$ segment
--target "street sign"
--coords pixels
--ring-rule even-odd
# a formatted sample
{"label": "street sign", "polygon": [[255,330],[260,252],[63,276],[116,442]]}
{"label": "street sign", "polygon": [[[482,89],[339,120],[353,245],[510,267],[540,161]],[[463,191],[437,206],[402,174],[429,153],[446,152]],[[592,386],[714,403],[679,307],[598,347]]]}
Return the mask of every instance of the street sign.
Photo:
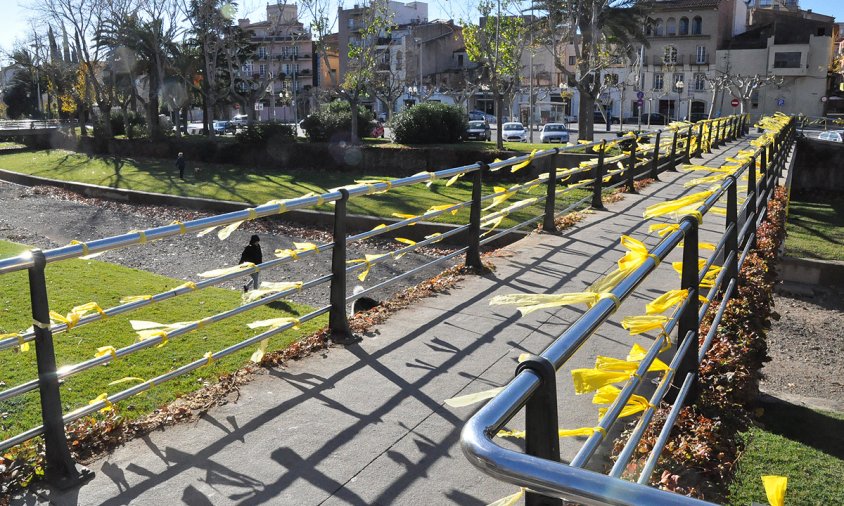
{"label": "street sign", "polygon": [[822,98],[821,96],[821,101],[823,102],[827,102],[828,98],[827,96],[823,96]]}
{"label": "street sign", "polygon": [[643,91],[638,91],[636,95],[639,102],[643,102],[641,101],[643,100],[645,95]]}
{"label": "street sign", "polygon": [[642,107],[644,103],[644,100],[640,98],[636,102],[638,107]]}
{"label": "street sign", "polygon": [[785,100],[782,98],[778,98],[777,101],[777,106],[779,106],[781,107],[785,105]]}
{"label": "street sign", "polygon": [[731,102],[731,106],[734,107],[734,108],[739,106],[740,104],[740,102],[738,98],[733,98]]}
{"label": "street sign", "polygon": [[260,102],[256,102],[254,105],[255,112],[256,111],[262,111],[264,108],[264,104]]}

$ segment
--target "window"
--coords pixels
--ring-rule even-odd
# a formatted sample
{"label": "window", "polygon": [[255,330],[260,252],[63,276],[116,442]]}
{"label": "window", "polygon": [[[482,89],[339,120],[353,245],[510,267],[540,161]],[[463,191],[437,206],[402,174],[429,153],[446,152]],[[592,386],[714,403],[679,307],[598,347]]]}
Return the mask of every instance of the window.
{"label": "window", "polygon": [[689,31],[689,19],[686,17],[681,17],[679,23],[679,35],[688,35]]}
{"label": "window", "polygon": [[678,87],[678,84],[681,83],[685,84],[684,81],[684,74],[682,73],[675,73],[673,76],[673,80],[675,91]]}
{"label": "window", "polygon": [[664,34],[664,24],[662,19],[657,19],[654,28],[654,34],[657,36],[663,36]]}
{"label": "window", "polygon": [[692,21],[691,30],[692,35],[702,35],[702,18],[699,16],[695,16]]}
{"label": "window", "polygon": [[653,89],[656,90],[663,90],[664,84],[664,74],[662,73],[654,73],[653,80]]}
{"label": "window", "polygon": [[800,68],[801,60],[801,52],[776,52],[774,58],[774,68]]}
{"label": "window", "polygon": [[759,104],[759,91],[757,90],[752,92],[750,99],[751,103],[751,108],[755,109],[758,108]]}
{"label": "window", "polygon": [[707,62],[707,58],[706,47],[704,46],[697,46],[696,55],[696,63],[699,64],[706,64]]}
{"label": "window", "polygon": [[266,59],[267,55],[267,52],[265,47],[259,47],[258,50],[258,57],[261,59]]}
{"label": "window", "polygon": [[251,63],[248,63],[243,66],[243,72],[247,75],[251,75],[253,71],[253,68]]}
{"label": "window", "polygon": [[673,64],[677,64],[678,56],[677,48],[673,46],[665,46],[664,48],[663,63],[669,65]]}
{"label": "window", "polygon": [[667,22],[666,23],[666,36],[676,36],[677,32],[677,24],[675,18],[668,18]]}
{"label": "window", "polygon": [[464,56],[463,54],[459,54],[457,57],[457,65],[462,68],[464,65]]}
{"label": "window", "polygon": [[694,91],[705,91],[706,77],[704,73],[694,73]]}
{"label": "window", "polygon": [[571,55],[568,59],[569,62],[569,66],[575,66],[576,64],[576,57],[575,55]]}
{"label": "window", "polygon": [[260,76],[264,76],[266,73],[266,65],[264,64],[260,64],[259,67],[259,72]]}
{"label": "window", "polygon": [[619,82],[619,78],[618,74],[612,73],[604,75],[604,81],[605,85],[610,86],[617,86]]}

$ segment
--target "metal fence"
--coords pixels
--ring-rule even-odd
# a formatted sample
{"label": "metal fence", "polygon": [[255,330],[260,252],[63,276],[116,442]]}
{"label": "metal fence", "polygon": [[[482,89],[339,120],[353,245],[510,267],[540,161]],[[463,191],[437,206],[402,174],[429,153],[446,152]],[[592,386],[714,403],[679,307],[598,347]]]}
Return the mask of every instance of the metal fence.
{"label": "metal fence", "polygon": [[[643,143],[633,135],[612,142],[602,141],[547,149],[488,164],[484,162],[387,181],[368,181],[319,194],[272,202],[252,208],[86,242],[80,242],[44,251],[36,249],[0,261],[0,276],[27,269],[34,326],[30,329],[0,339],[0,351],[34,344],[39,377],[0,391],[0,403],[31,391],[39,390],[42,424],[0,442],[3,451],[40,435],[46,442],[46,479],[61,487],[70,487],[85,478],[77,469],[66,444],[65,425],[113,404],[132,397],[327,313],[332,341],[343,345],[357,340],[350,330],[346,308],[350,302],[425,269],[465,254],[465,265],[481,270],[480,247],[514,231],[542,221],[544,231],[555,232],[555,218],[580,206],[602,207],[602,191],[626,184],[632,192],[636,178],[653,177],[741,135],[748,128],[746,116],[735,116],[692,124],[677,124],[646,136],[653,137],[654,143]],[[51,322],[45,267],[50,264],[131,246],[144,246],[157,241],[324,204],[334,203],[333,242],[293,251],[258,265],[246,263],[209,279],[193,282],[148,297],[82,315],[73,324]],[[315,278],[214,315],[155,333],[130,345],[57,370],[53,336],[118,315],[124,314],[257,272],[279,268],[291,261],[330,252],[332,256],[331,271]],[[330,303],[277,327],[241,340],[223,349],[205,355],[161,375],[64,413],[60,390],[62,380],[281,299],[322,284],[330,284]],[[348,237],[346,213],[348,200],[407,186],[466,176],[472,179],[472,199],[437,209]],[[347,244],[388,233],[468,207],[469,222],[384,255],[349,264],[346,252]],[[352,295],[347,292],[346,276],[458,234],[465,234],[466,243],[456,250]],[[530,164],[543,165],[548,171],[529,181],[484,196],[483,177],[504,168],[516,169]],[[482,206],[494,199],[545,186],[545,197],[531,197],[484,215]],[[557,169],[555,155],[585,150],[598,156],[571,169]],[[543,203],[545,211],[507,228],[495,228],[505,217]],[[592,189],[590,194],[558,210],[558,198],[578,189]],[[617,143],[628,152],[612,156],[610,148]],[[571,177],[581,178],[572,184],[562,184]]]}
{"label": "metal fence", "polygon": [[[472,464],[491,476],[527,489],[526,505],[562,505],[560,498],[591,505],[709,504],[701,501],[647,486],[681,407],[695,397],[697,370],[714,337],[728,302],[736,290],[738,272],[755,240],[757,228],[766,215],[768,202],[783,170],[795,135],[796,121],[792,118],[768,143],[755,149],[753,156],[723,182],[696,210],[703,216],[722,198],[726,197],[726,228],[714,251],[699,271],[698,218],[690,214],[682,218],[676,231],[667,235],[650,252],[643,264],[620,281],[606,298],[599,300],[540,354],[520,363],[514,379],[471,418],[462,431],[461,442],[464,453]],[[676,330],[679,337],[673,359],[608,475],[583,469],[619,418],[621,412],[660,352],[663,340],[657,339],[605,415],[568,465],[560,462],[556,392],[556,373],[614,312],[619,302],[627,298],[656,268],[659,262],[682,243],[683,264],[680,288],[688,290],[688,295],[664,327],[666,336]],[[636,483],[620,479],[660,403],[673,398],[673,406]],[[524,408],[526,421],[525,454],[494,443],[495,434]],[[703,304],[699,302],[699,283],[718,259],[722,259],[722,268]],[[698,334],[701,321],[718,293],[722,295],[709,331],[700,343]],[[748,179],[747,197],[739,208],[738,179],[746,175]],[[763,177],[757,182],[757,161]]]}

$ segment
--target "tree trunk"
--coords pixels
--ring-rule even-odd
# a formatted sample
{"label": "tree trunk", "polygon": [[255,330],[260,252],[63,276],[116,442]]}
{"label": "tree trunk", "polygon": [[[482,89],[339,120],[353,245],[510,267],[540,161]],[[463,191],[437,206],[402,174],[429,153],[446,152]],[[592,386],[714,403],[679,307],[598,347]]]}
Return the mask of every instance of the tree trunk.
{"label": "tree trunk", "polygon": [[503,143],[503,98],[502,93],[494,92],[495,102],[495,108],[497,127],[497,140],[496,145],[499,150],[504,150]]}
{"label": "tree trunk", "polygon": [[712,119],[714,112],[718,91],[715,87],[713,89],[711,97],[711,102],[708,115],[708,119]]}
{"label": "tree trunk", "polygon": [[594,114],[595,98],[588,93],[580,89],[580,95],[578,113],[578,138],[581,140],[593,140],[594,134]]}
{"label": "tree trunk", "polygon": [[349,102],[351,111],[351,122],[350,143],[359,143],[359,137],[358,132],[359,128],[358,121],[358,98],[349,98]]}

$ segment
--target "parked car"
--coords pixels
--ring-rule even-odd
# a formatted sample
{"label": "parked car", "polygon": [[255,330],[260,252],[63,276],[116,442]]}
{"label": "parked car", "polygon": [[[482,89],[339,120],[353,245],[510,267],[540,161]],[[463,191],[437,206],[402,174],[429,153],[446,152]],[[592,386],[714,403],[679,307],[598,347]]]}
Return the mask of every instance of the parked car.
{"label": "parked car", "polygon": [[[607,120],[601,112],[596,110],[594,113],[594,124],[606,124]],[[619,117],[614,117],[609,113],[610,122],[614,124],[619,124]]]}
{"label": "parked car", "polygon": [[473,120],[468,122],[465,138],[467,140],[472,140],[491,141],[491,130],[487,120]]}
{"label": "parked car", "polygon": [[527,135],[523,124],[519,122],[509,122],[502,125],[502,137],[504,141],[527,142]]}
{"label": "parked car", "polygon": [[820,140],[835,142],[840,142],[838,143],[844,142],[844,131],[825,131],[821,132],[818,138]]}
{"label": "parked car", "polygon": [[216,135],[223,135],[228,131],[229,123],[228,121],[214,120],[212,126]]}
{"label": "parked car", "polygon": [[569,133],[566,125],[562,123],[548,123],[541,128],[540,135],[540,142],[543,143],[559,142],[564,143],[569,141]]}
{"label": "parked car", "polygon": [[244,114],[240,114],[234,116],[229,122],[230,129],[233,131],[243,128],[248,124],[248,115]]}
{"label": "parked car", "polygon": [[696,122],[708,119],[708,117],[709,117],[707,113],[692,113],[688,119],[692,122]]}
{"label": "parked car", "polygon": [[[648,114],[643,114],[640,116],[641,122],[644,125],[650,124],[651,125],[665,125],[669,123],[668,118],[664,115],[660,113],[652,113]],[[650,123],[648,123],[649,119],[650,115]]]}
{"label": "parked car", "polygon": [[493,115],[485,113],[479,110],[473,110],[468,113],[469,121],[474,121],[483,120],[490,124],[496,124],[496,117]]}

